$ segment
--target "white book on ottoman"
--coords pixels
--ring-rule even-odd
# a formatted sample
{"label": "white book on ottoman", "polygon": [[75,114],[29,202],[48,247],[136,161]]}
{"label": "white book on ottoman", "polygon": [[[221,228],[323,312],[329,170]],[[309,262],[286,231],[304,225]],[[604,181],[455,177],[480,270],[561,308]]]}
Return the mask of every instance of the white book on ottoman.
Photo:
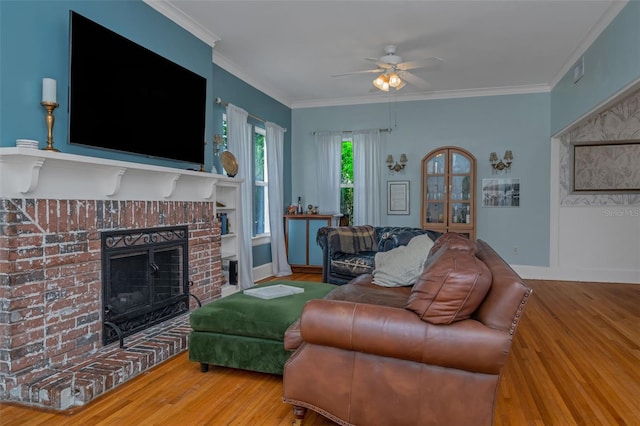
{"label": "white book on ottoman", "polygon": [[272,286],[255,288],[244,290],[243,293],[247,295],[264,299],[270,299],[282,297],[298,293],[303,293],[305,289],[286,285],[274,285]]}

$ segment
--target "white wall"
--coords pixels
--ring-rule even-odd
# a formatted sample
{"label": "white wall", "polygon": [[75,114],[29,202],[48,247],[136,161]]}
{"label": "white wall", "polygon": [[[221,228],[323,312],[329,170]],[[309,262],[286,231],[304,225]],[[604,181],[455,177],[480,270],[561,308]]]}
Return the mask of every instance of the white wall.
{"label": "white wall", "polygon": [[[635,193],[609,194],[586,194],[576,195],[571,192],[571,162],[570,144],[576,142],[599,141],[621,141],[635,139],[640,129],[640,109],[634,107],[640,100],[640,92],[636,85],[625,92],[614,97],[601,108],[583,119],[552,140],[551,147],[551,184],[550,253],[549,270],[524,270],[523,275],[541,275],[546,278],[601,282],[640,283],[640,194]],[[621,116],[620,111],[626,111]]]}

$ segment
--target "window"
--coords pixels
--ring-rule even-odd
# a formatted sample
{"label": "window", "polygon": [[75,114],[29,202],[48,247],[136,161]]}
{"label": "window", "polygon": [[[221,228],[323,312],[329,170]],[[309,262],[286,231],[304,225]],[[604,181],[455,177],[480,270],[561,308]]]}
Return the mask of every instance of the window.
{"label": "window", "polygon": [[254,212],[253,229],[253,235],[256,236],[270,233],[269,224],[268,191],[267,158],[267,154],[265,142],[265,137],[266,133],[264,129],[258,127],[254,127],[254,191],[253,208]]}
{"label": "window", "polygon": [[349,225],[353,225],[353,193],[354,189],[353,180],[353,145],[351,139],[346,139],[342,141],[341,160],[341,183],[340,206],[340,211],[348,220]]}
{"label": "window", "polygon": [[[270,234],[269,220],[268,189],[267,156],[266,145],[265,141],[266,135],[265,129],[254,126],[254,145],[253,149],[254,165],[253,175],[254,179],[253,188],[253,222],[252,237],[263,236]],[[227,149],[227,125],[226,114],[223,114],[223,144],[220,150],[223,151]]]}

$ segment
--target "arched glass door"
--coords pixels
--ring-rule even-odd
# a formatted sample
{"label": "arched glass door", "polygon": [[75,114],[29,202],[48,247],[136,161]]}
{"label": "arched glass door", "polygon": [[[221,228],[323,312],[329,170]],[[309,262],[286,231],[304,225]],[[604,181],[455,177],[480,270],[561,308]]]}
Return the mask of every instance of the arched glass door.
{"label": "arched glass door", "polygon": [[464,149],[455,147],[443,147],[429,153],[422,159],[422,200],[421,227],[443,233],[449,231],[461,233],[475,240],[475,222],[476,210],[475,201],[476,161],[474,156]]}

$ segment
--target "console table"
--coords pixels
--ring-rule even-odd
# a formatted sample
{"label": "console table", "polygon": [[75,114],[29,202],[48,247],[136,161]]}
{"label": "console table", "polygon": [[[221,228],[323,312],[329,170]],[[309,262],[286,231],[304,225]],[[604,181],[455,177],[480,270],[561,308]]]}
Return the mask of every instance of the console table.
{"label": "console table", "polygon": [[288,260],[293,272],[305,272],[320,273],[322,269],[322,251],[315,241],[318,229],[325,226],[332,226],[333,215],[313,214],[299,214],[295,215],[285,215],[285,243]]}

